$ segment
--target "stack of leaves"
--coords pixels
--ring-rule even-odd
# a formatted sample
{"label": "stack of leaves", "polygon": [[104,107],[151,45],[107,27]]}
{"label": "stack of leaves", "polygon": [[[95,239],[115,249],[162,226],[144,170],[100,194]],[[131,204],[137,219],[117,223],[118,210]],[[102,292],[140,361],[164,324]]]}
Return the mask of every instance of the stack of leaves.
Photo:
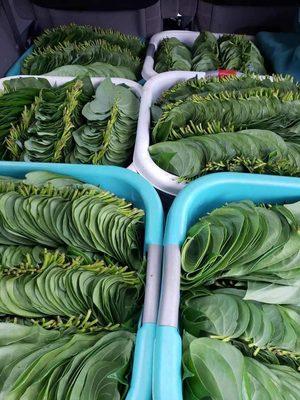
{"label": "stack of leaves", "polygon": [[106,80],[97,88],[94,100],[84,106],[82,113],[87,120],[87,124],[83,125],[73,134],[75,142],[75,146],[71,161],[85,163],[127,165],[132,157],[139,110],[139,100],[135,94],[126,87],[121,85],[115,86],[110,80]]}
{"label": "stack of leaves", "polygon": [[[45,74],[51,72],[57,76],[75,76],[79,73],[86,72],[91,76],[109,76],[122,77],[137,80],[140,74],[144,45],[139,38],[110,30],[105,30],[89,26],[80,26],[73,24],[65,26],[60,26],[46,31],[35,40],[33,52],[24,61],[22,68],[22,74],[29,74],[36,75]],[[80,68],[84,66],[87,68]]]}
{"label": "stack of leaves", "polygon": [[165,170],[178,176],[182,181],[189,180],[210,172],[226,170],[242,171],[300,176],[299,151],[300,95],[299,86],[289,77],[277,77],[260,79],[256,75],[237,78],[233,76],[203,80],[193,79],[176,85],[164,93],[152,107],[152,119],[153,123],[152,138],[154,143],[149,149],[151,156],[158,165]]}
{"label": "stack of leaves", "polygon": [[175,38],[165,38],[160,42],[159,47],[156,53],[155,58],[155,68],[156,72],[160,73],[165,71],[180,70],[191,70],[191,55],[189,49],[181,42]]}
{"label": "stack of leaves", "polygon": [[183,365],[185,377],[184,384],[184,400],[204,400],[208,399],[217,400],[299,400],[300,384],[299,373],[289,366],[283,365],[263,363],[243,354],[239,349],[228,343],[205,337],[197,338],[186,334],[184,340],[184,346]]}
{"label": "stack of leaves", "polygon": [[[0,96],[0,157],[3,158],[7,155],[7,150],[5,144],[6,139],[10,133],[13,124],[24,116],[26,120],[26,116],[31,113],[30,109],[36,98],[39,94],[41,88],[34,85],[29,86],[31,87],[21,87],[16,91],[9,91],[5,94]],[[45,88],[50,86],[46,80],[44,80]]]}
{"label": "stack of leaves", "polygon": [[42,325],[35,322],[4,321],[0,325],[0,394],[1,398],[18,400],[25,399],[66,400],[85,399],[96,400],[100,398],[104,400],[124,400],[128,387],[128,377],[130,373],[135,334],[122,330],[114,332],[104,331],[94,332],[93,330],[85,332],[81,326],[72,327],[74,321],[69,321],[65,324],[59,323],[59,329],[53,327],[53,321],[42,321]]}
{"label": "stack of leaves", "polygon": [[25,394],[29,398],[34,395],[42,399],[66,399],[85,398],[96,399],[105,391],[104,399],[123,400],[127,392],[134,338],[142,303],[144,274],[143,241],[143,211],[133,208],[131,204],[96,186],[85,184],[71,177],[44,172],[30,172],[24,180],[1,177],[0,182],[1,223],[0,230],[0,366],[0,398],[22,399]]}
{"label": "stack of leaves", "polygon": [[199,34],[193,45],[191,50],[192,54],[192,63],[191,70],[196,71],[205,71],[214,70],[218,69],[219,65],[219,52],[218,43],[215,37],[212,33],[208,32],[204,32]]}
{"label": "stack of leaves", "polygon": [[[0,154],[2,159],[48,162],[67,162],[105,164],[127,166],[130,162],[134,145],[139,106],[139,100],[135,93],[128,87],[124,85],[114,85],[108,78],[100,84],[95,92],[89,77],[76,79],[58,87],[51,87],[47,79],[25,78],[14,79],[4,82],[4,93],[0,98],[0,121],[2,129],[1,134],[2,145]],[[10,106],[15,101],[14,108]]]}
{"label": "stack of leaves", "polygon": [[191,48],[181,42],[175,38],[167,38],[162,40],[159,45],[155,57],[155,69],[158,73],[175,70],[196,71],[211,71],[220,68],[230,70],[236,70],[247,73],[251,72],[259,74],[265,74],[264,60],[258,49],[253,42],[243,35],[225,35],[221,36],[217,39],[215,35],[209,32],[201,32],[195,41]]}
{"label": "stack of leaves", "polygon": [[233,400],[264,399],[286,400],[298,398],[300,387],[300,304],[299,297],[300,275],[299,263],[300,247],[299,231],[300,223],[299,215],[300,203],[270,206],[256,206],[250,200],[226,205],[201,218],[189,231],[182,247],[182,324],[184,331],[184,354],[183,359],[185,400],[193,400],[210,398],[216,400],[229,399]]}
{"label": "stack of leaves", "polygon": [[[182,290],[196,290],[203,285],[213,283],[217,280],[229,279],[235,281],[245,280],[252,282],[265,282],[289,286],[298,285],[300,280],[300,268],[298,262],[300,252],[300,237],[298,233],[300,225],[299,214],[300,202],[290,205],[265,207],[254,205],[250,200],[237,203],[232,203],[214,210],[209,214],[201,218],[189,231],[182,249]],[[255,284],[251,282],[252,298]]]}

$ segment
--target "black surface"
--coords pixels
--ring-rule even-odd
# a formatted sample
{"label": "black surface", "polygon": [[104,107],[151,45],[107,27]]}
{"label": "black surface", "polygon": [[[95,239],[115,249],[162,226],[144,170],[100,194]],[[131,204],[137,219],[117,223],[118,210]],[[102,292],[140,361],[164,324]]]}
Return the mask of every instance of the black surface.
{"label": "black surface", "polygon": [[214,5],[233,6],[282,6],[286,7],[287,6],[300,6],[300,0],[247,0],[201,0],[207,3],[209,3]]}
{"label": "black surface", "polygon": [[106,1],[96,0],[30,0],[34,4],[46,8],[65,10],[93,11],[111,11],[132,10],[136,10],[146,8],[155,4],[159,1],[157,0],[110,0]]}

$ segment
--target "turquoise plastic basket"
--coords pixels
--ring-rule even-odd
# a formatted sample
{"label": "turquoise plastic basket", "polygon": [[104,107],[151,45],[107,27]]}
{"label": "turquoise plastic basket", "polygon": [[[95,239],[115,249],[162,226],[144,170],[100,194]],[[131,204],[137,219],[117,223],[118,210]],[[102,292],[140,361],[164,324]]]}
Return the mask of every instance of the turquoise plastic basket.
{"label": "turquoise plastic basket", "polygon": [[264,202],[269,203],[282,203],[300,200],[300,178],[281,177],[240,173],[217,173],[200,178],[187,186],[176,198],[168,214],[164,238],[164,253],[162,285],[154,353],[153,394],[153,400],[183,400],[181,368],[182,347],[181,338],[178,328],[180,292],[180,248],[186,236],[187,230],[197,221],[199,217],[228,202],[238,201],[248,199],[258,203]]}
{"label": "turquoise plastic basket", "polygon": [[159,295],[161,273],[161,261],[163,229],[163,211],[159,197],[151,185],[136,173],[119,167],[63,164],[12,162],[0,162],[0,175],[17,177],[21,178],[28,172],[37,170],[48,171],[72,176],[88,183],[98,185],[120,197],[124,198],[145,211],[145,251],[147,258],[147,268],[146,287],[143,314],[141,318],[141,324],[137,333],[133,369],[130,388],[126,400],[151,400],[153,352]]}

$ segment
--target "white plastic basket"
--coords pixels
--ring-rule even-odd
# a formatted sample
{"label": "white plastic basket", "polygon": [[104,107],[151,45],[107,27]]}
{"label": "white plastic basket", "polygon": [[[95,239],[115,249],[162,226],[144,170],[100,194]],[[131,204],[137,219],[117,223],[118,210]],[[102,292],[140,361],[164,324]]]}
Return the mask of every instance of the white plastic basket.
{"label": "white plastic basket", "polygon": [[[183,81],[196,77],[202,79],[213,75],[218,76],[218,72],[214,73],[210,72],[176,71],[171,71],[158,74],[147,81],[143,88],[143,92],[141,100],[140,110],[138,123],[136,140],[133,158],[133,167],[135,171],[141,175],[160,191],[171,196],[176,196],[187,184],[178,181],[178,177],[169,173],[158,166],[152,159],[149,152],[149,147],[151,144],[151,107],[162,94],[177,83]],[[242,73],[237,71],[236,76],[242,76]],[[269,80],[273,80],[273,76],[268,76]],[[261,75],[260,80],[267,76]]]}
{"label": "white plastic basket", "polygon": [[175,197],[179,191],[186,185],[178,182],[178,177],[167,172],[154,163],[149,153],[149,148],[151,140],[151,134],[150,130],[151,126],[151,106],[160,96],[163,92],[173,86],[178,82],[193,78],[193,77],[204,78],[207,74],[203,72],[196,72],[172,71],[159,74],[147,81],[144,86],[141,101],[136,140],[133,159],[134,169],[146,179],[155,187],[161,191]]}
{"label": "white plastic basket", "polygon": [[[30,77],[47,79],[52,86],[59,86],[65,83],[75,79],[75,77],[64,77],[33,75],[18,75],[14,76],[11,76],[0,79],[0,90],[3,90],[3,82],[12,79],[21,78],[21,79]],[[142,86],[136,82],[127,79],[121,78],[109,78],[113,83],[117,85],[121,84],[125,84],[132,89],[135,94],[140,98],[141,98],[143,90]],[[101,82],[108,78],[102,77],[98,77],[96,78],[90,78],[95,89]],[[127,167],[135,172],[133,164],[131,164]]]}
{"label": "white plastic basket", "polygon": [[[191,31],[173,30],[169,30],[167,31],[163,31],[156,34],[151,37],[148,47],[142,71],[142,76],[145,80],[149,80],[152,76],[153,77],[159,74],[154,70],[154,59],[155,53],[161,41],[166,38],[176,38],[186,45],[188,46],[192,46],[198,36],[200,32]],[[213,33],[218,38],[224,34],[221,33]],[[247,38],[253,41],[255,37],[246,35]]]}

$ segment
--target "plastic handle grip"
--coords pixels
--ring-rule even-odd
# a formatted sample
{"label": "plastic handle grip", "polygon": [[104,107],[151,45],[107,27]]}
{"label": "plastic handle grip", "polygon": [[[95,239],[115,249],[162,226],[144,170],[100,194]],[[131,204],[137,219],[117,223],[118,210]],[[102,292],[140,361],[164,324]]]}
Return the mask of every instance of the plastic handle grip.
{"label": "plastic handle grip", "polygon": [[151,372],[153,363],[153,359],[154,341],[156,329],[156,324],[145,324],[137,331],[134,358],[133,372],[132,376],[130,389],[127,395],[126,400],[151,400],[152,386],[152,376]]}
{"label": "plastic handle grip", "polygon": [[153,400],[182,400],[182,384],[181,369],[182,347],[182,343],[181,338],[177,329],[173,327],[165,326],[158,326],[157,329],[155,343],[153,371]]}

